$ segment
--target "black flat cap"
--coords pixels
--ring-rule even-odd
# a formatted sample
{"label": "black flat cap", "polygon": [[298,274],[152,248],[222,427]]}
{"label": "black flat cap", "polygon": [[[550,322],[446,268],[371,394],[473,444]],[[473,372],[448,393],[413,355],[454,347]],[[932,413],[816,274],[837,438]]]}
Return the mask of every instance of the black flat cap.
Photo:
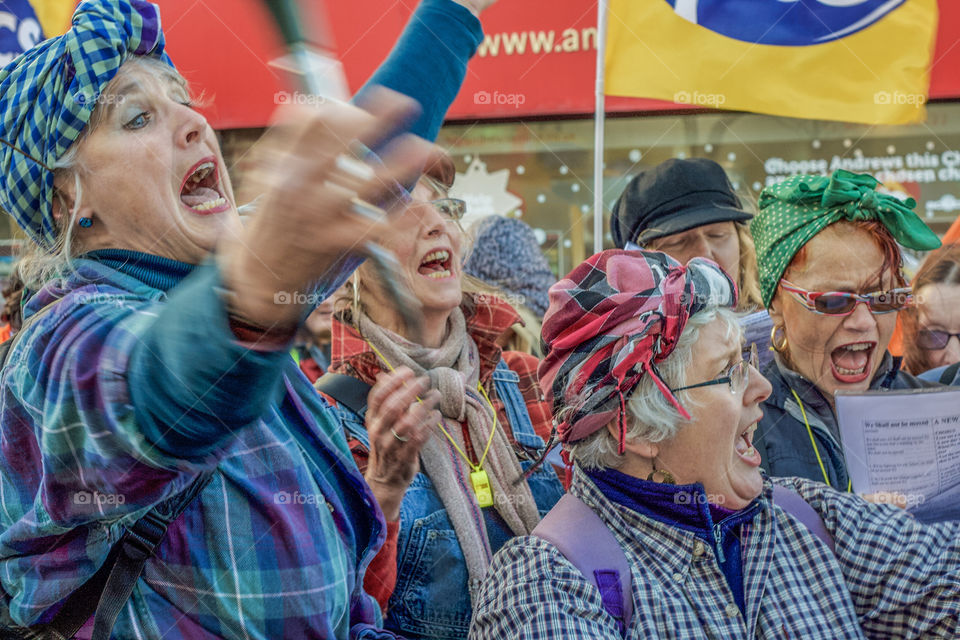
{"label": "black flat cap", "polygon": [[614,207],[611,219],[611,234],[617,247],[624,248],[627,242],[633,242],[642,246],[652,240],[716,222],[749,220],[754,216],[744,211],[723,168],[714,161],[703,158],[671,159],[640,173],[631,180]]}

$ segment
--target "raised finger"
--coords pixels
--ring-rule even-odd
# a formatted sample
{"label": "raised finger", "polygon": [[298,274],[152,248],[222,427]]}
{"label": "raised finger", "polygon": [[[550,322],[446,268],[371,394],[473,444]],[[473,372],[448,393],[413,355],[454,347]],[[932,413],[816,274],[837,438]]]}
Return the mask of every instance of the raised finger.
{"label": "raised finger", "polygon": [[381,405],[379,417],[384,420],[394,423],[400,420],[409,407],[419,403],[417,399],[419,395],[426,392],[429,383],[426,378],[419,378],[409,384],[398,389],[392,394],[384,399]]}
{"label": "raised finger", "polygon": [[384,400],[406,384],[410,384],[414,379],[413,372],[407,367],[398,367],[395,371],[381,374],[373,386],[368,394],[367,403],[367,411],[368,415],[377,415],[381,410],[381,406]]}

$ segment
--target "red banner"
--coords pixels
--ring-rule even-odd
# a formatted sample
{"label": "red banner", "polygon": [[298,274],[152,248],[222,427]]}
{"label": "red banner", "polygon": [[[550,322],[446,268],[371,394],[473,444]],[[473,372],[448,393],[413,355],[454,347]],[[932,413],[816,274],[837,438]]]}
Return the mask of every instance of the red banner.
{"label": "red banner", "polygon": [[[500,0],[481,16],[487,38],[469,67],[464,87],[447,116],[451,119],[475,119],[588,114],[593,113],[596,34],[596,5],[568,0]],[[264,126],[287,88],[282,73],[266,64],[284,51],[261,2],[254,0],[208,0],[201,4],[190,0],[163,0],[161,7],[170,55],[193,86],[208,99],[207,115],[217,129]],[[351,89],[358,89],[389,52],[416,4],[414,0],[406,4],[379,0],[354,0],[327,3],[331,41],[344,65]],[[930,98],[960,98],[960,2],[941,0],[939,29],[931,77]],[[652,100],[607,98],[607,111],[622,112],[684,109],[682,105]],[[323,23],[319,2],[299,2],[313,11],[307,21],[315,33]]]}

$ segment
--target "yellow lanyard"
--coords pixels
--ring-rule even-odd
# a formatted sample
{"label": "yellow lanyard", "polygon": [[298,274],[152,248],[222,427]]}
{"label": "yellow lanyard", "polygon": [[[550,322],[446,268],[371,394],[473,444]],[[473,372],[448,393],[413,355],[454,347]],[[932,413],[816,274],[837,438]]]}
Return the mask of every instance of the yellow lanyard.
{"label": "yellow lanyard", "polygon": [[[471,481],[479,506],[484,507],[493,506],[494,502],[488,475],[483,466],[492,444],[498,421],[497,412],[484,389],[478,380],[477,389],[490,407],[493,415],[493,424],[485,448],[478,464],[474,464],[463,450],[452,437],[445,427],[442,419],[437,425],[441,431],[453,447],[472,469],[470,476]],[[367,340],[365,340],[372,350],[384,363],[392,373],[395,369],[379,350]],[[417,395],[416,402],[423,404],[422,399]]]}
{"label": "yellow lanyard", "polygon": [[[803,419],[812,445],[822,473],[825,482],[828,486],[832,486],[813,434],[812,429],[806,415],[805,409],[803,404],[795,390],[791,388],[791,391],[800,408]],[[847,493],[852,491],[852,479],[848,479]]]}

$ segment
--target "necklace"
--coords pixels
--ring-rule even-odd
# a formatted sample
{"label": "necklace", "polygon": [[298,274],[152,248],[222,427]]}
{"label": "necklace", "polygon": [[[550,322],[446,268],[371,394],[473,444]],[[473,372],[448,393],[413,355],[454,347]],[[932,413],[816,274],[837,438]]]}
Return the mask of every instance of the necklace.
{"label": "necklace", "polygon": [[[816,442],[802,402],[795,390],[791,388],[791,391],[798,404],[812,445],[825,482],[828,486],[832,486]],[[846,491],[851,493],[852,489],[852,479],[848,479],[848,485]]]}
{"label": "necklace", "polygon": [[[482,455],[479,462],[475,464],[457,443],[446,429],[442,417],[437,426],[455,450],[472,469],[470,476],[471,484],[479,506],[484,507],[493,506],[494,502],[492,489],[487,472],[483,467],[491,446],[498,422],[496,410],[482,386],[478,381],[477,389],[491,409],[493,416],[493,424]],[[365,339],[369,347],[391,372],[395,370],[393,366],[377,348]],[[417,395],[416,402],[423,404],[422,399]]]}

